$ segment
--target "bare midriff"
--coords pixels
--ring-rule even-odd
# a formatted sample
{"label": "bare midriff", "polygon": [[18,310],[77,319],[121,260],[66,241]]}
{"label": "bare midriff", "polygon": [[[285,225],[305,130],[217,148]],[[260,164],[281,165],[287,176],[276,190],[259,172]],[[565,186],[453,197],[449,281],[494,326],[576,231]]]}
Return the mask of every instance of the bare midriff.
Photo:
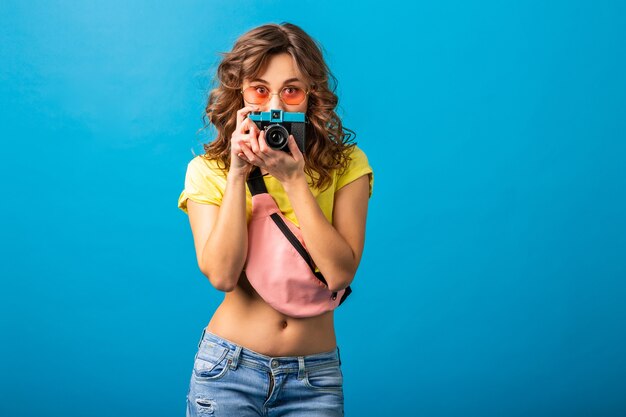
{"label": "bare midriff", "polygon": [[336,347],[336,338],[334,328],[334,311],[332,310],[314,317],[302,318],[294,318],[278,312],[263,300],[250,284],[243,271],[234,290],[225,294],[225,298],[215,312],[207,327],[208,331],[241,346],[262,354],[273,357],[282,356],[302,356],[333,351]]}

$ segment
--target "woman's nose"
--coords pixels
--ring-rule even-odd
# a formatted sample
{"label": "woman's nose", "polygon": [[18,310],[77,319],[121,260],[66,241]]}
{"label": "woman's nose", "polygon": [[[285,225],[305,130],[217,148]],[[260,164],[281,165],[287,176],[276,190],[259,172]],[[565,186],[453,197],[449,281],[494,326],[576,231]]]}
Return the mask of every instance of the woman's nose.
{"label": "woman's nose", "polygon": [[267,104],[266,102],[266,107],[265,111],[268,111],[274,109],[279,110],[283,110],[284,112],[283,104],[278,94],[274,94],[272,95],[271,95],[270,99]]}

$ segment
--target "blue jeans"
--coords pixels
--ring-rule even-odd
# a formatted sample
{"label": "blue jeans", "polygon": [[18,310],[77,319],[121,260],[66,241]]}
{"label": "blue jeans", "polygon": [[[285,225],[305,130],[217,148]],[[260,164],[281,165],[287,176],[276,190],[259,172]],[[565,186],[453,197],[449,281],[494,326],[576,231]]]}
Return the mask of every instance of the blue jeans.
{"label": "blue jeans", "polygon": [[248,349],[220,337],[204,329],[201,336],[194,362],[187,399],[187,417],[195,416],[214,417],[243,417],[252,416],[275,417],[336,417],[344,415],[343,375],[338,347],[333,351],[304,356],[292,356],[270,357]]}

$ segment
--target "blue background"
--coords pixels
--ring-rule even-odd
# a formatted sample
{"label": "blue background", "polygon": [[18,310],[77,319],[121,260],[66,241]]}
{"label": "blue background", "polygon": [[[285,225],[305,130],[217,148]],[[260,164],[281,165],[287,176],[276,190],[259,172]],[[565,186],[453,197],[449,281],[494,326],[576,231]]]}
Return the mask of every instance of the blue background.
{"label": "blue background", "polygon": [[626,414],[626,167],[626,5],[617,1],[479,1],[334,3],[329,1],[297,2],[2,1],[0,5],[1,230],[0,353],[0,416],[183,416],[192,363],[202,329],[223,297],[198,270],[187,216],[176,207],[187,163],[211,137],[199,133],[208,85],[222,52],[229,50],[237,37],[258,24],[288,21],[299,25],[322,43],[330,67],[339,80],[340,113],[376,172],[363,259],[353,285],[354,295],[336,313],[338,343],[342,352],[347,416],[622,416]]}

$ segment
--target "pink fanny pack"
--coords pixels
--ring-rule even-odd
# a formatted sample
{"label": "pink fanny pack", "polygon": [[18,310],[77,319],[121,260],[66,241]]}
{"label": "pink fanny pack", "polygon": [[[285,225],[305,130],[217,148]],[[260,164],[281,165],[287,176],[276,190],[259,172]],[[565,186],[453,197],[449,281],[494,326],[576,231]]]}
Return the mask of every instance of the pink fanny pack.
{"label": "pink fanny pack", "polygon": [[258,166],[251,172],[247,183],[252,195],[252,215],[248,228],[248,248],[245,272],[249,282],[261,297],[277,311],[296,318],[315,316],[334,309],[343,303],[352,290],[348,287],[337,292],[330,291],[324,278],[320,272],[315,272],[315,266],[306,248],[300,229],[292,222],[284,216],[273,198],[268,192]]}

